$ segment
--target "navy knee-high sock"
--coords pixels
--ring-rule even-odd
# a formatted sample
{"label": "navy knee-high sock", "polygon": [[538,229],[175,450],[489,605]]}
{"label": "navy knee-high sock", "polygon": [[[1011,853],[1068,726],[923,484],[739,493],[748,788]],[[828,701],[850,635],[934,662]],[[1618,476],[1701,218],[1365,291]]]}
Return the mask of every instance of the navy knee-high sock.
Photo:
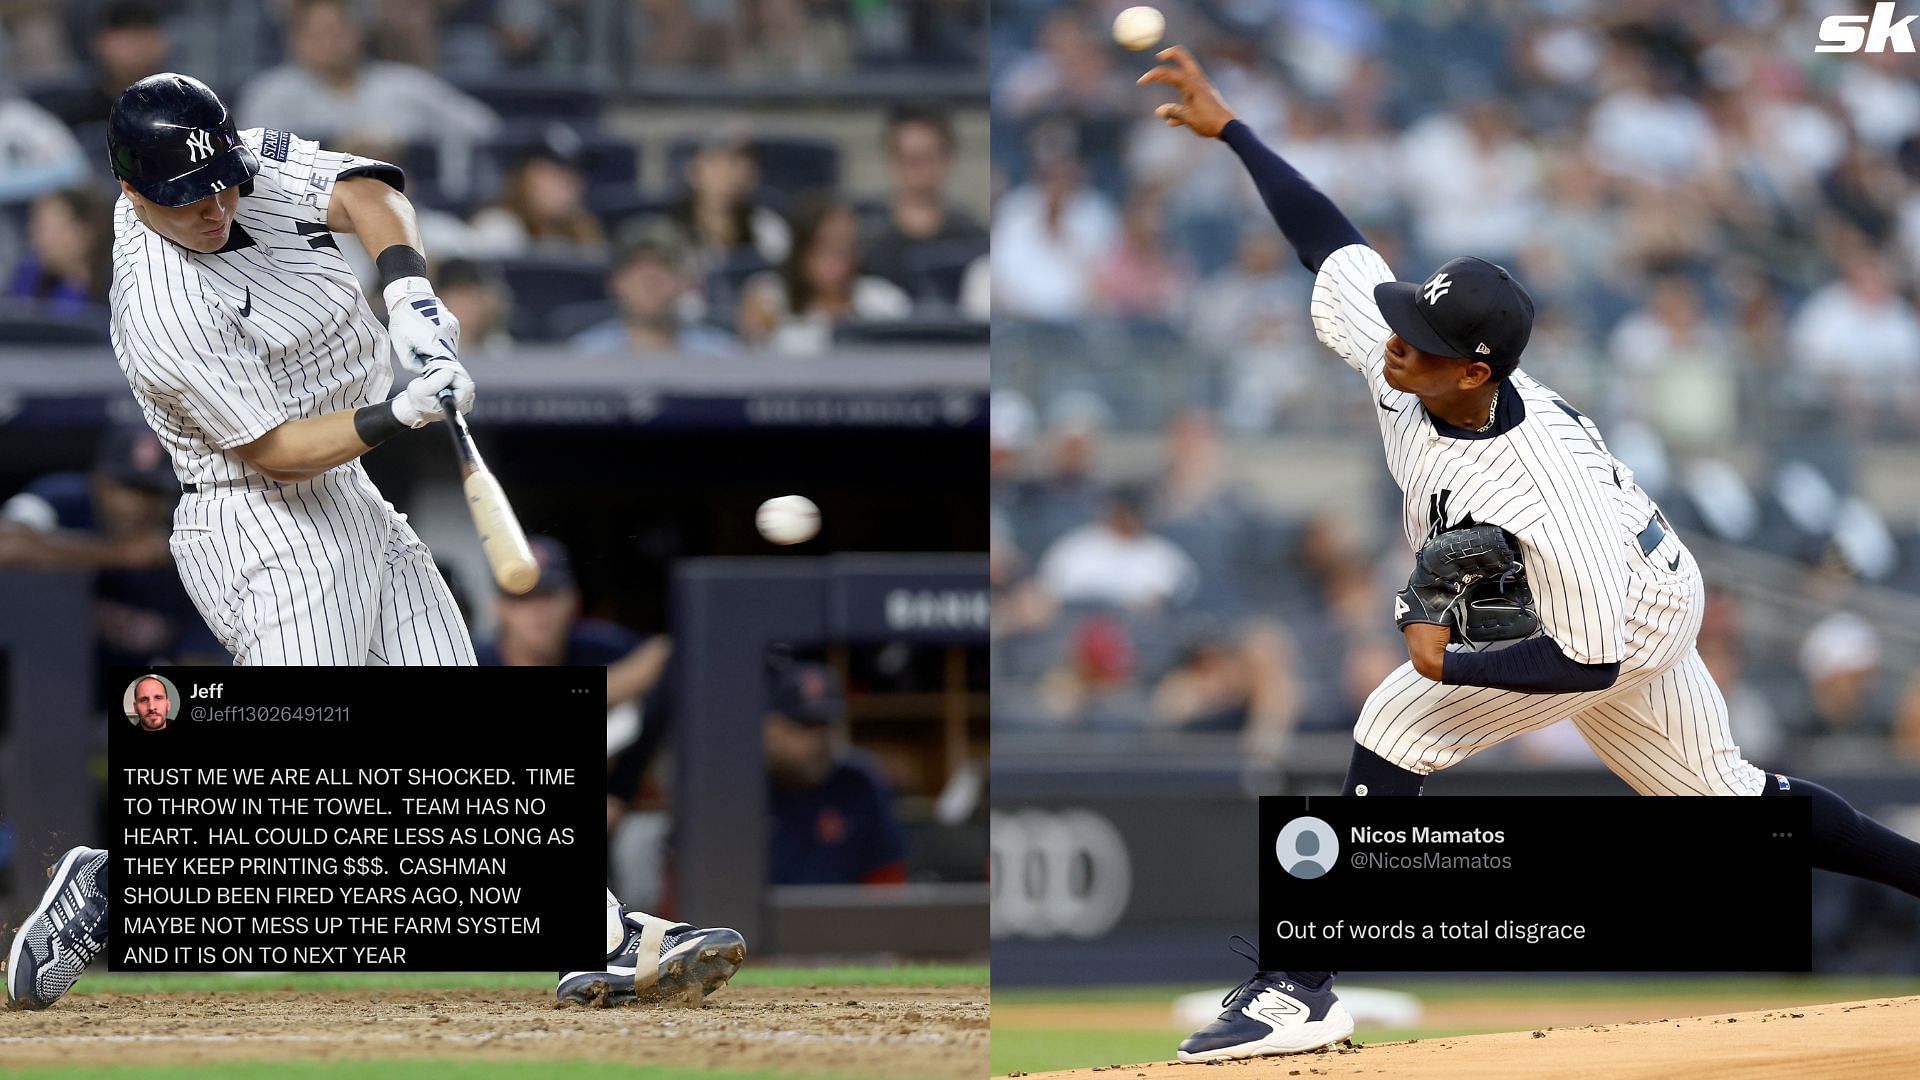
{"label": "navy knee-high sock", "polygon": [[[1342,795],[1403,796],[1420,794],[1424,779],[1421,775],[1395,765],[1356,742],[1349,770],[1342,791]],[[1288,971],[1286,976],[1312,990],[1319,990],[1334,972],[1302,972]]]}
{"label": "navy knee-high sock", "polygon": [[[1814,867],[1884,883],[1920,898],[1920,845],[1864,815],[1836,793],[1808,780],[1771,774],[1762,794],[1766,796],[1803,796],[1811,799],[1812,854]],[[1784,779],[1787,786],[1783,791],[1779,779]]]}
{"label": "navy knee-high sock", "polygon": [[1342,789],[1342,795],[1397,796],[1419,795],[1424,782],[1424,776],[1396,765],[1356,742],[1348,773]]}

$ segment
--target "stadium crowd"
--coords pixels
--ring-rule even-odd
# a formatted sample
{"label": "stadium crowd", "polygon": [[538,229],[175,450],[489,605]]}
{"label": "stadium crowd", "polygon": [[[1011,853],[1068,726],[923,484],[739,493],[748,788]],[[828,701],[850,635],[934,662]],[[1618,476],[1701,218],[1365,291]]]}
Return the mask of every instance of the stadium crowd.
{"label": "stadium crowd", "polygon": [[[1736,734],[1756,762],[1920,757],[1920,682],[1911,675],[1920,635],[1920,525],[1903,478],[1914,474],[1920,406],[1920,81],[1909,54],[1816,55],[1819,9],[1762,3],[1249,0],[1231,3],[1170,3],[1168,41],[1189,44],[1238,115],[1348,213],[1405,280],[1463,253],[1503,262],[1531,289],[1540,315],[1522,365],[1591,415],[1696,550],[1716,587],[1699,647],[1732,701]],[[994,292],[995,732],[1238,731],[1255,752],[1277,753],[1293,730],[1346,731],[1369,689],[1405,655],[1386,608],[1408,569],[1369,399],[1314,336],[1306,311],[1311,278],[1293,259],[1234,154],[1163,126],[1152,113],[1164,95],[1132,85],[1153,61],[1110,44],[1105,27],[1124,3],[1009,0],[994,9]],[[1575,735],[1523,739],[1498,753],[1592,762]],[[1356,490],[1326,492],[1315,462],[1372,466]]]}
{"label": "stadium crowd", "polygon": [[[758,2],[412,3],[290,0],[235,28],[233,12],[212,29],[225,40],[240,36],[259,63],[240,71],[199,72],[232,104],[239,127],[275,127],[404,167],[429,253],[471,350],[497,355],[517,343],[571,344],[594,354],[710,356],[743,353],[820,355],[838,338],[985,337],[987,232],[953,194],[953,167],[966,148],[940,102],[896,101],[874,147],[726,125],[688,131],[653,148],[618,130],[603,82],[578,75],[601,24],[615,31],[613,74],[682,72],[695,86],[740,88],[767,79],[799,90],[820,79],[907,69],[977,70],[984,61],[979,4]],[[207,30],[208,5],[115,0],[91,4],[21,3],[0,10],[0,330],[10,341],[104,341],[114,189],[103,167],[105,121],[120,88],[152,72],[189,67],[182,29]],[[843,164],[855,153],[881,157],[889,187],[859,198],[846,189]],[[643,185],[642,151],[664,151],[663,181]]]}

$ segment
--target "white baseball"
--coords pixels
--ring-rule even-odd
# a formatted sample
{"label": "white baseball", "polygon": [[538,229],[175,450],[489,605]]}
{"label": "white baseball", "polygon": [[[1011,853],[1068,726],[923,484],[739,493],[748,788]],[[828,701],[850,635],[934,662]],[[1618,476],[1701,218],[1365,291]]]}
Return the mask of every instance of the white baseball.
{"label": "white baseball", "polygon": [[1153,47],[1160,41],[1165,29],[1165,18],[1159,10],[1150,6],[1134,6],[1122,10],[1115,19],[1113,26],[1113,36],[1116,42],[1129,50],[1140,51]]}
{"label": "white baseball", "polygon": [[804,542],[814,537],[820,531],[820,510],[811,500],[799,495],[786,495],[769,499],[758,508],[755,519],[757,529],[764,538],[775,544],[790,545]]}

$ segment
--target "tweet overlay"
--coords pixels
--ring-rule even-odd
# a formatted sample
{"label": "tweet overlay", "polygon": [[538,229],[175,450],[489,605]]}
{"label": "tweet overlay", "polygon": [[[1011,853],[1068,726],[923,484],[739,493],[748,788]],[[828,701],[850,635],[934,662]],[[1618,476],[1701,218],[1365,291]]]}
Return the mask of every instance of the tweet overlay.
{"label": "tweet overlay", "polygon": [[516,971],[595,968],[604,958],[606,676],[600,668],[171,668],[113,671],[105,699],[119,710],[109,726],[109,967],[122,971]]}
{"label": "tweet overlay", "polygon": [[1260,963],[1266,970],[1523,971],[1805,971],[1810,969],[1809,802],[1798,798],[1453,797],[1442,798],[1266,797],[1260,798]]}

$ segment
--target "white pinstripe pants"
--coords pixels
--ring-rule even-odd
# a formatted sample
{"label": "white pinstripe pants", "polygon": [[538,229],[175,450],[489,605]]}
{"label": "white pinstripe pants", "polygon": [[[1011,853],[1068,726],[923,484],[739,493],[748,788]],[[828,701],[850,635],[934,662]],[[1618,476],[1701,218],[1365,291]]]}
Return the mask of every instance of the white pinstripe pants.
{"label": "white pinstripe pants", "polygon": [[1369,696],[1355,730],[1356,741],[1390,762],[1422,775],[1454,765],[1476,752],[1523,733],[1569,719],[1604,763],[1641,794],[1759,795],[1765,774],[1744,760],[1730,732],[1726,702],[1695,649],[1689,644],[1683,656],[1671,666],[1624,673],[1612,688],[1587,693],[1546,695],[1439,684],[1418,674],[1408,662],[1396,670]]}
{"label": "white pinstripe pants", "polygon": [[184,495],[176,511],[170,547],[185,587],[204,619],[239,665],[399,665],[462,666],[476,663],[471,642],[456,605],[426,546],[399,512],[383,499],[358,461],[303,482],[219,488]]}

